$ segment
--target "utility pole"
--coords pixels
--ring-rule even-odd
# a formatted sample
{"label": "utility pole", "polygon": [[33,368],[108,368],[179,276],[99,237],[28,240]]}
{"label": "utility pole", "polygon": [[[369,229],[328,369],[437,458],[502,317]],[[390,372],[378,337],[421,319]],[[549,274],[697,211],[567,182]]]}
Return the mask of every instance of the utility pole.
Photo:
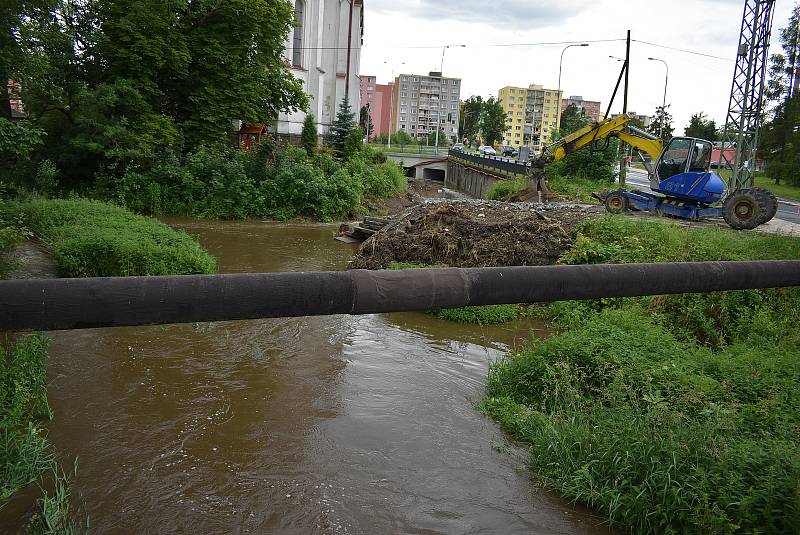
{"label": "utility pole", "polygon": [[[623,114],[627,116],[628,108],[629,73],[630,69],[630,55],[631,35],[631,31],[627,30],[626,49],[626,53],[624,67],[625,84],[623,98]],[[624,150],[623,157],[620,161],[620,167],[619,180],[620,188],[624,189],[625,185],[627,169],[627,151]]]}
{"label": "utility pole", "polygon": [[728,194],[743,189],[752,188],[754,181],[756,153],[764,103],[766,70],[775,0],[746,0],[744,10],[728,111],[723,136],[723,148],[735,146],[736,154],[734,161],[729,161],[725,154],[725,150],[720,151],[723,159],[733,171],[728,187]]}

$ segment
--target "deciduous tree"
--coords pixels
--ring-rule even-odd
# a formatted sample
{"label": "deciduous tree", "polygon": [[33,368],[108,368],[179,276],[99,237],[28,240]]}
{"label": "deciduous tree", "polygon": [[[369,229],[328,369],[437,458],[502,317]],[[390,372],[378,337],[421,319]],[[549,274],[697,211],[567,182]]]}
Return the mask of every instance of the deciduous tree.
{"label": "deciduous tree", "polygon": [[483,103],[480,116],[480,132],[485,144],[490,146],[501,140],[503,135],[507,129],[506,119],[506,115],[501,102],[493,97],[491,97]]}
{"label": "deciduous tree", "polygon": [[711,141],[716,141],[717,137],[717,127],[715,121],[711,119],[702,111],[691,116],[689,124],[684,131],[684,136],[703,139]]}

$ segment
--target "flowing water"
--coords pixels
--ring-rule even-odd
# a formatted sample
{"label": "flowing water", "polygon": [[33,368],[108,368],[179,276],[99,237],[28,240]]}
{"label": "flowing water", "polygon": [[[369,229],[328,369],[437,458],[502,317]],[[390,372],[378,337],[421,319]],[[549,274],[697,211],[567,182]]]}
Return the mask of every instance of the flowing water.
{"label": "flowing water", "polygon": [[[606,533],[597,519],[542,490],[526,468],[524,451],[509,443],[494,423],[474,410],[484,388],[488,362],[536,332],[537,325],[528,321],[500,327],[462,326],[419,313],[359,316],[339,316],[259,320],[204,324],[53,332],[50,354],[50,398],[55,416],[48,433],[66,466],[77,456],[79,468],[71,483],[75,501],[89,517],[93,533],[317,533],[367,534],[390,533]],[[335,226],[169,220],[193,235],[219,260],[219,272],[325,270],[344,269],[354,248],[332,240]]]}

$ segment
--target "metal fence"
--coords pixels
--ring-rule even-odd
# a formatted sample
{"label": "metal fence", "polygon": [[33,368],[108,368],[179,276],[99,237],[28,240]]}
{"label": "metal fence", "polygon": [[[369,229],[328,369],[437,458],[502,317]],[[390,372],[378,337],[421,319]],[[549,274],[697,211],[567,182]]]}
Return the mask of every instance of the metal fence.
{"label": "metal fence", "polygon": [[448,152],[448,156],[458,159],[482,166],[493,168],[509,173],[521,175],[527,175],[530,168],[530,164],[510,158],[498,156],[479,155],[456,149],[452,149]]}

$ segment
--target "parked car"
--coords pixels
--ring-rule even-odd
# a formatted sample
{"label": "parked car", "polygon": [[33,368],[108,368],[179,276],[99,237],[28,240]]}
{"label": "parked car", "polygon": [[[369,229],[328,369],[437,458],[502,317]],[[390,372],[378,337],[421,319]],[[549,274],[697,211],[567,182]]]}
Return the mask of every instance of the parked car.
{"label": "parked car", "polygon": [[455,150],[463,150],[464,148],[464,144],[462,143],[457,143],[453,145],[452,149]]}
{"label": "parked car", "polygon": [[480,154],[485,156],[488,155],[495,156],[496,152],[494,148],[490,146],[480,146],[478,149]]}
{"label": "parked car", "polygon": [[519,152],[516,148],[508,146],[504,146],[503,148],[502,146],[502,152],[503,156],[512,157],[516,158],[519,154]]}

